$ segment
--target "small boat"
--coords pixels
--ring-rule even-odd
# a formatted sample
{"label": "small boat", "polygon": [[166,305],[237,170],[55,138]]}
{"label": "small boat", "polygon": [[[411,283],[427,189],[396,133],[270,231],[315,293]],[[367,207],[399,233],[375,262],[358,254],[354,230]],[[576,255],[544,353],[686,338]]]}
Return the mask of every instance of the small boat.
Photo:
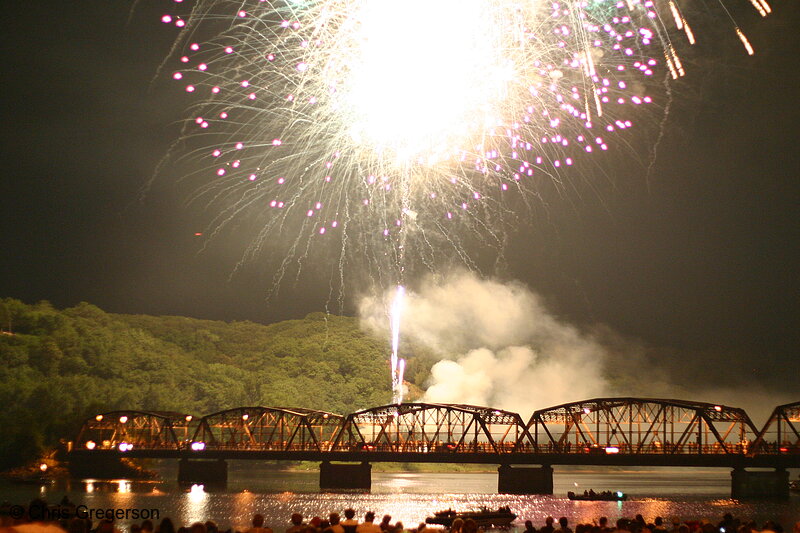
{"label": "small boat", "polygon": [[426,518],[425,522],[429,524],[441,525],[449,528],[455,519],[460,519],[465,520],[470,519],[476,522],[477,526],[488,527],[508,528],[517,517],[508,507],[500,507],[497,511],[486,508],[482,508],[477,511],[470,511],[458,512],[451,509],[435,512],[433,517]]}
{"label": "small boat", "polygon": [[605,491],[597,493],[592,490],[589,491],[586,491],[582,494],[577,494],[571,491],[567,495],[570,500],[585,501],[627,501],[628,495],[620,491]]}

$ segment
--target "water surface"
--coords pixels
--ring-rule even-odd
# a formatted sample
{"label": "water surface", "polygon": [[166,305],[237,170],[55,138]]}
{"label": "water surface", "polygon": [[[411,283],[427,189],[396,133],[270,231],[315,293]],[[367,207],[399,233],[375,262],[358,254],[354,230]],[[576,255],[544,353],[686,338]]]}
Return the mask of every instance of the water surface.
{"label": "water surface", "polygon": [[[538,528],[547,516],[567,516],[571,523],[588,522],[605,515],[611,520],[641,514],[650,521],[656,516],[718,521],[725,512],[760,523],[768,519],[776,520],[789,530],[800,518],[800,496],[794,494],[788,501],[740,502],[730,499],[730,472],[726,469],[685,469],[673,468],[627,469],[555,468],[553,496],[497,495],[497,472],[475,473],[372,473],[372,492],[320,493],[317,472],[289,472],[260,469],[251,463],[231,463],[229,484],[224,488],[178,486],[174,467],[166,467],[161,471],[165,481],[154,482],[79,480],[47,486],[0,484],[0,499],[13,504],[25,504],[38,495],[55,504],[66,494],[74,503],[96,508],[122,508],[157,509],[161,517],[169,516],[178,524],[212,520],[224,527],[246,528],[254,512],[264,514],[269,525],[279,532],[288,527],[289,516],[296,511],[307,517],[320,516],[352,506],[360,515],[370,509],[379,515],[388,514],[412,528],[436,510],[448,508],[462,510],[484,506],[495,508],[507,504],[519,517],[515,525],[521,531],[524,520],[531,519]],[[568,490],[581,492],[590,488],[597,490],[622,490],[632,498],[625,502],[572,502],[565,497]],[[120,528],[126,529],[131,521],[119,521]],[[795,479],[799,473],[793,471],[790,476]]]}

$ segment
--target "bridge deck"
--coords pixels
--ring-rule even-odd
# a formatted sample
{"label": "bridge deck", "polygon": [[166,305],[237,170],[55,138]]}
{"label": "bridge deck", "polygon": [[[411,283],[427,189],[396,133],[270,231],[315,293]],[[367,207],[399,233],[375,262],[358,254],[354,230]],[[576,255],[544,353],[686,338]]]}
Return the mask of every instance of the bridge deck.
{"label": "bridge deck", "polygon": [[742,454],[624,454],[564,453],[527,453],[445,452],[331,451],[327,452],[309,451],[226,449],[196,451],[181,449],[162,449],[134,449],[124,452],[116,450],[73,450],[69,455],[76,458],[105,458],[194,459],[316,461],[364,462],[425,463],[511,464],[516,465],[585,465],[608,466],[658,466],[681,467],[774,468],[800,468],[800,455],[769,455],[747,456]]}

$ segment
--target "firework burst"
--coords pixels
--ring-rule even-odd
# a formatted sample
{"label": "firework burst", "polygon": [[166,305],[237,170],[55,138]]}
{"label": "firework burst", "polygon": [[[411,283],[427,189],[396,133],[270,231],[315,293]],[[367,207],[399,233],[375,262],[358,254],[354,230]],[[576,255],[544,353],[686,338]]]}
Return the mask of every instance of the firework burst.
{"label": "firework burst", "polygon": [[[277,277],[282,277],[291,261],[301,260],[317,249],[338,249],[337,269],[340,273],[352,253],[382,276],[384,285],[400,283],[411,262],[433,267],[439,256],[454,252],[469,264],[458,237],[465,227],[488,242],[497,242],[515,213],[511,205],[535,192],[537,185],[584,158],[607,150],[635,124],[639,107],[652,105],[664,78],[683,76],[684,68],[676,49],[696,38],[677,2],[660,0],[402,0],[175,0],[174,9],[161,20],[180,29],[170,74],[190,96],[192,114],[182,137],[195,161],[202,161],[195,197],[215,213],[205,234],[215,236],[244,212],[254,213],[259,224],[245,257],[273,247],[281,262]],[[771,10],[765,0],[751,0],[762,16]],[[749,54],[753,50],[742,31],[733,26]]]}

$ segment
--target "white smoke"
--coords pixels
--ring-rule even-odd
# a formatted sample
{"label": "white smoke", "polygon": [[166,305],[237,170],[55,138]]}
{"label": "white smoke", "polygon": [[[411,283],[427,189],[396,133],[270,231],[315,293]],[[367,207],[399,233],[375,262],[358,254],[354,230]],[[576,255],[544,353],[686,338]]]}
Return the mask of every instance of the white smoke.
{"label": "white smoke", "polygon": [[[514,411],[527,418],[532,411],[569,402],[605,396],[629,396],[647,398],[670,398],[723,404],[744,408],[760,428],[775,405],[797,401],[796,390],[776,390],[738,376],[738,367],[727,361],[725,354],[679,351],[650,346],[636,339],[626,338],[601,323],[583,331],[550,313],[539,296],[520,283],[481,279],[472,273],[458,272],[440,280],[428,279],[416,288],[408,288],[400,329],[400,352],[410,339],[434,351],[441,359],[432,367],[424,401],[481,405]],[[384,296],[363,298],[360,307],[362,327],[389,339],[388,309],[395,292],[390,289]]]}
{"label": "white smoke", "polygon": [[[432,367],[431,380],[425,393],[424,401],[483,405],[514,411],[526,417],[535,409],[602,395],[608,391],[602,374],[605,351],[592,337],[561,321],[547,311],[540,297],[521,284],[480,279],[472,273],[460,272],[438,282],[430,278],[417,289],[408,291],[401,327],[401,338],[411,339],[433,350],[443,358]],[[362,301],[360,312],[363,327],[381,333],[387,330],[386,303],[388,296],[381,298],[367,298]]]}

